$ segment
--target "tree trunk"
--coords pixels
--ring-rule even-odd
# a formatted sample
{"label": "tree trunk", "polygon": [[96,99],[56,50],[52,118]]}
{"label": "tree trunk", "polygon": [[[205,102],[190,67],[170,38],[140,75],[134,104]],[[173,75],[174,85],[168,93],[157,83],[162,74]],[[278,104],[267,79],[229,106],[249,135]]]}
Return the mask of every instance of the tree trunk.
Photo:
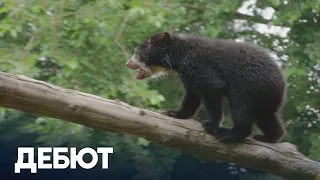
{"label": "tree trunk", "polygon": [[152,142],[184,151],[199,157],[205,160],[216,160],[234,163],[249,168],[254,169],[281,176],[289,179],[304,180],[320,180],[320,163],[309,159],[297,151],[296,146],[286,142],[282,143],[272,144],[264,143],[248,139],[240,143],[223,143],[219,142],[213,137],[205,133],[200,124],[194,120],[181,120],[175,119],[147,110],[137,108],[116,100],[107,100],[96,96],[59,87],[40,81],[21,76],[0,72],[0,106],[14,109],[41,116],[51,117],[60,119],[83,125],[97,130],[129,134],[144,138]]}

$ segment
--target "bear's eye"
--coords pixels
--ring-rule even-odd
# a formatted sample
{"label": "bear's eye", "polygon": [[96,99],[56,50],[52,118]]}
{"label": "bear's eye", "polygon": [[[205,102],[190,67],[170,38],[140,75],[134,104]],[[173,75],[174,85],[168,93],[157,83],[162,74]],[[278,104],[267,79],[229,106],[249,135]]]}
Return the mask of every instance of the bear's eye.
{"label": "bear's eye", "polygon": [[137,54],[137,59],[142,62],[145,62],[147,59],[147,57],[145,53],[140,52],[140,53]]}

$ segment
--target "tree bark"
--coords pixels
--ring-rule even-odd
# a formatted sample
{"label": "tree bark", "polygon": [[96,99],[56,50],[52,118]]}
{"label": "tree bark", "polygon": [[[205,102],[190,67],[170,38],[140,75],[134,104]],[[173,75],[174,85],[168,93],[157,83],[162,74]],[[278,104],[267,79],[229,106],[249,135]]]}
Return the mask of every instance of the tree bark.
{"label": "tree bark", "polygon": [[199,157],[205,160],[216,160],[234,163],[249,168],[254,169],[281,176],[289,179],[304,180],[320,180],[320,163],[309,159],[297,151],[296,146],[286,142],[274,144],[263,143],[250,139],[237,143],[223,143],[219,142],[213,137],[204,132],[199,122],[192,120],[181,120],[175,119],[144,109],[137,108],[116,100],[107,100],[96,96],[59,87],[40,81],[17,75],[0,72],[0,106],[10,108],[37,115],[51,117],[60,119],[83,125],[97,130],[129,134],[144,138],[152,142],[165,146],[181,150]]}

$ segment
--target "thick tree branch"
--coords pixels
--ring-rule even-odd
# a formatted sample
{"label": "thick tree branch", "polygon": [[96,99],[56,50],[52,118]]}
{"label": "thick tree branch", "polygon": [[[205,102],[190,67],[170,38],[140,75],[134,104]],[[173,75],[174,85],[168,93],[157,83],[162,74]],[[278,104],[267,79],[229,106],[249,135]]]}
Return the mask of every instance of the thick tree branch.
{"label": "thick tree branch", "polygon": [[47,83],[24,77],[0,72],[0,106],[14,109],[37,115],[51,117],[61,119],[86,126],[97,130],[129,134],[142,137],[155,143],[174,148],[190,153],[206,160],[217,160],[235,163],[246,167],[271,173],[291,179],[304,180],[314,180],[320,172],[320,163],[311,160],[299,153],[294,145],[287,143],[269,144],[263,143],[248,139],[241,143],[233,143],[227,144],[216,141],[215,138],[205,133],[198,122],[191,120],[179,120],[170,118],[151,111],[139,109],[118,101],[108,100],[92,95],[62,88]]}

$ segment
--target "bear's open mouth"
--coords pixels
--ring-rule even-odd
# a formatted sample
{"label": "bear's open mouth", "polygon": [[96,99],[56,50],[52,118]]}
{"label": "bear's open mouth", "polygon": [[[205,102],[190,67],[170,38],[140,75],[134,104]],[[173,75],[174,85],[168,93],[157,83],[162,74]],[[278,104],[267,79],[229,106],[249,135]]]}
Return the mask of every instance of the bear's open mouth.
{"label": "bear's open mouth", "polygon": [[144,79],[150,77],[152,74],[151,70],[150,70],[147,68],[145,68],[142,66],[140,64],[135,58],[134,55],[128,62],[127,60],[126,66],[131,69],[136,70],[138,70],[138,72],[136,76],[136,79]]}
{"label": "bear's open mouth", "polygon": [[139,68],[138,72],[136,76],[137,79],[143,79],[145,72],[143,69]]}
{"label": "bear's open mouth", "polygon": [[140,68],[142,67],[138,68],[138,72],[136,76],[136,79],[143,79],[147,78],[151,76],[151,74],[142,68]]}

